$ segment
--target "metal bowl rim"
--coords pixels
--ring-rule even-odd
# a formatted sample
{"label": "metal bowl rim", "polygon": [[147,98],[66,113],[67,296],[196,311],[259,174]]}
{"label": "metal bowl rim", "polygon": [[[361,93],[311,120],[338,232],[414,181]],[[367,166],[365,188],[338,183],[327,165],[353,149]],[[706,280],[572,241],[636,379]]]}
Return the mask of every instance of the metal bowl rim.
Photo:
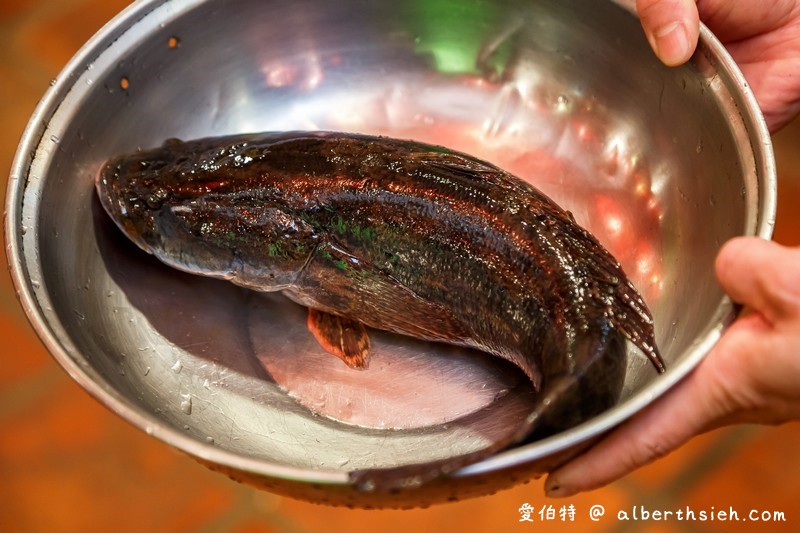
{"label": "metal bowl rim", "polygon": [[[95,34],[71,59],[51,85],[36,108],[21,138],[11,169],[7,191],[4,230],[10,274],[19,300],[29,322],[52,356],[74,380],[106,407],[151,436],[202,460],[258,475],[319,484],[349,484],[347,472],[316,470],[280,465],[226,451],[198,441],[161,421],[128,401],[89,368],[80,366],[70,354],[73,349],[64,343],[68,336],[59,326],[47,322],[32,290],[22,251],[20,220],[23,193],[26,188],[33,153],[40,144],[51,119],[92,59],[103,54],[112,43],[164,4],[171,4],[171,15],[175,16],[197,4],[203,0],[139,0],[123,10]],[[537,460],[600,436],[636,413],[668,390],[695,368],[712,348],[736,314],[734,304],[725,296],[710,320],[711,326],[695,343],[689,354],[668,373],[613,409],[571,430],[540,441],[511,449],[455,472],[454,476],[473,476]],[[758,191],[758,218],[753,236],[768,239],[772,236],[776,210],[777,180],[773,151],[768,128],[751,89],[726,49],[706,27],[701,25],[700,39],[732,79],[745,104],[739,111],[750,130],[750,140],[760,175]],[[624,0],[611,0],[631,11],[631,3]]]}

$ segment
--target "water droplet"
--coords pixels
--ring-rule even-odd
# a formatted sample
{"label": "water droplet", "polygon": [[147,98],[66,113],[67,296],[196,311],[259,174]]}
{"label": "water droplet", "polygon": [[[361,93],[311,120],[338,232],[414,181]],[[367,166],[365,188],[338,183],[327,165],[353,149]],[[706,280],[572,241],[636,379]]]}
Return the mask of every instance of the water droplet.
{"label": "water droplet", "polygon": [[23,225],[22,224],[20,230],[22,235],[25,235],[27,232],[27,226]]}
{"label": "water droplet", "polygon": [[55,78],[50,80],[49,84],[51,87],[55,85],[57,82],[57,78],[56,80]]}
{"label": "water droplet", "polygon": [[192,399],[191,394],[187,393],[185,394],[181,394],[181,400],[180,407],[182,412],[187,415],[191,415],[192,411]]}
{"label": "water droplet", "polygon": [[59,137],[55,135],[51,135],[50,138],[50,139],[53,143],[58,144],[60,141]]}
{"label": "water droplet", "polygon": [[703,143],[702,139],[700,139],[697,144],[696,148],[696,152],[697,154],[701,154],[703,150]]}
{"label": "water droplet", "polygon": [[423,481],[423,480],[421,476],[413,476],[405,481],[404,485],[410,488],[414,488],[422,485]]}
{"label": "water droplet", "polygon": [[150,373],[151,369],[151,367],[147,366],[149,367],[146,367],[144,372],[144,376],[146,376]]}
{"label": "water droplet", "polygon": [[215,443],[215,439],[212,437],[211,436],[207,436],[206,439],[205,439],[208,444],[213,444]]}
{"label": "water droplet", "polygon": [[183,367],[181,360],[177,360],[171,368],[172,371],[176,373],[180,373]]}
{"label": "water droplet", "polygon": [[39,289],[40,287],[40,282],[36,280],[31,280],[31,284],[34,289]]}

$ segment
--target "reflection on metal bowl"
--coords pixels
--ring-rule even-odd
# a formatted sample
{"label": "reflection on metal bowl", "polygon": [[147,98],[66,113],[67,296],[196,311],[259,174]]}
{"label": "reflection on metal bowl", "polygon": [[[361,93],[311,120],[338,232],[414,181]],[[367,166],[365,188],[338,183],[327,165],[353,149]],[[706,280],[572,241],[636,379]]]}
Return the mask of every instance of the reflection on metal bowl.
{"label": "reflection on metal bowl", "polygon": [[[484,494],[509,486],[558,464],[658,397],[693,368],[716,341],[735,311],[713,279],[713,259],[722,242],[736,235],[770,236],[774,214],[775,174],[768,134],[749,88],[719,43],[704,29],[698,51],[688,65],[671,69],[657,63],[630,8],[613,1],[424,0],[403,2],[237,1],[157,0],[137,2],[109,24],[76,55],[50,89],[30,121],[12,169],[6,217],[7,250],[20,299],[35,328],[58,362],[93,395],[136,426],[231,476],[271,490],[315,501],[364,506],[410,506]],[[302,336],[302,312],[280,300],[259,298],[227,284],[171,271],[123,240],[94,202],[93,177],[110,155],[159,144],[169,137],[189,138],[254,131],[299,129],[357,131],[439,144],[483,158],[531,182],[568,209],[615,254],[654,312],[658,342],[670,370],[659,378],[642,357],[630,357],[622,400],[615,408],[567,432],[511,449],[429,484],[395,494],[364,492],[349,484],[349,470],[432,460],[474,449],[508,428],[530,400],[525,379],[479,354],[465,352],[462,366],[448,347],[382,337],[377,340],[396,369],[393,393],[378,387],[382,379],[317,378],[316,347]],[[403,413],[402,405],[417,405],[418,414]]]}

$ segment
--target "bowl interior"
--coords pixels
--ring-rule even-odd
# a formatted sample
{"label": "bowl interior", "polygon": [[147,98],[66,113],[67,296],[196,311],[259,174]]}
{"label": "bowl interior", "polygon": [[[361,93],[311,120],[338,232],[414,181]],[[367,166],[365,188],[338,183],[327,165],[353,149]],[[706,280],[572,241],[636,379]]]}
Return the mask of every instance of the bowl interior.
{"label": "bowl interior", "polygon": [[[332,472],[429,460],[477,449],[510,428],[531,400],[525,379],[479,354],[378,335],[385,368],[396,364],[398,387],[385,389],[388,374],[355,379],[338,371],[306,334],[302,310],[276,296],[261,297],[221,282],[174,272],[129,244],[109,222],[94,199],[93,178],[104,160],[119,153],[159,145],[168,137],[190,138],[252,131],[328,129],[390,135],[444,145],[486,159],[533,183],[570,211],[615,254],[654,312],[658,342],[673,376],[660,379],[644,357],[631,352],[624,394],[617,411],[627,416],[691,368],[714,339],[730,310],[713,276],[713,259],[720,245],[730,237],[759,232],[766,164],[744,99],[736,92],[737,79],[706,41],[689,65],[671,69],[661,66],[650,51],[635,17],[615,3],[594,1],[426,0],[396,2],[345,0],[201,2],[139,2],[87,44],[50,91],[23,158],[21,186],[12,193],[19,210],[9,233],[19,243],[24,289],[30,296],[32,318],[60,362],[97,396],[140,427],[190,451],[219,460],[241,457],[265,471]],[[516,460],[531,460],[604,429],[620,417],[610,413],[602,422],[519,448]]]}

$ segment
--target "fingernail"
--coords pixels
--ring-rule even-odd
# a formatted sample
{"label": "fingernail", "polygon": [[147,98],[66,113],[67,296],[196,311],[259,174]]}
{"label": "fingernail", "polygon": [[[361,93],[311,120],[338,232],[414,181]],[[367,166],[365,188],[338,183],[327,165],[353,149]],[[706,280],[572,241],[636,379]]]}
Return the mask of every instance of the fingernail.
{"label": "fingernail", "polygon": [[689,59],[691,53],[691,49],[686,25],[682,22],[672,22],[656,30],[651,37],[651,44],[659,57],[664,63],[670,66],[674,66],[682,63]]}

